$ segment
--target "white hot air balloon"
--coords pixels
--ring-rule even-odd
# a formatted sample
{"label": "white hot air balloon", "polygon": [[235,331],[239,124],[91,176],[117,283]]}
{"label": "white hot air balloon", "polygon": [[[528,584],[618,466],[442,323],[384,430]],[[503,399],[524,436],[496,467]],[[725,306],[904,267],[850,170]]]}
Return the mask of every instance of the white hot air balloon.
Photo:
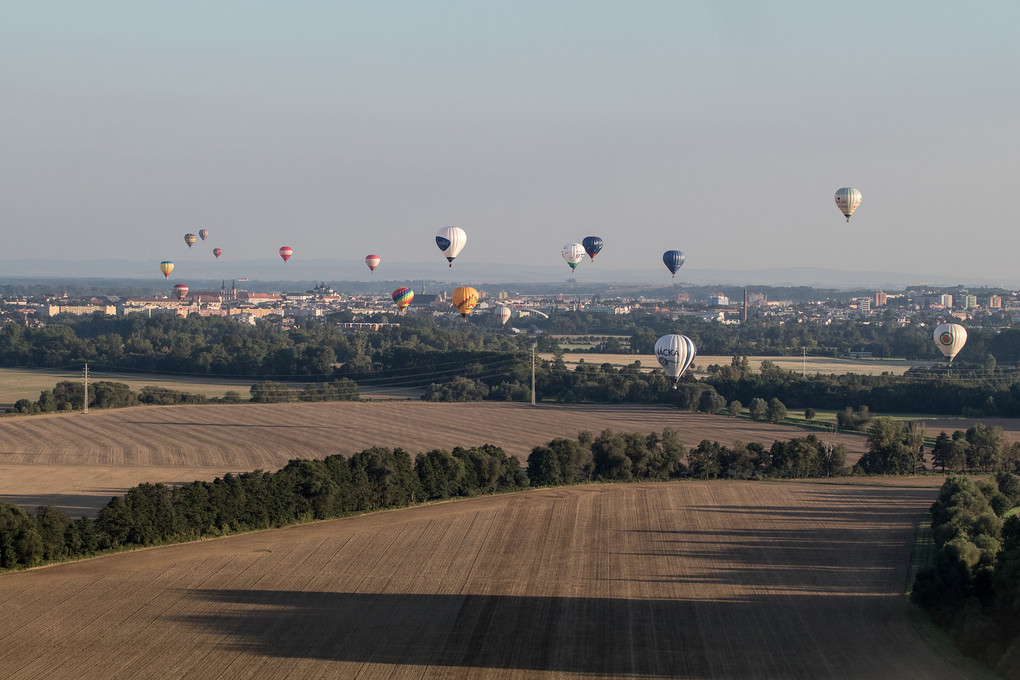
{"label": "white hot air balloon", "polygon": [[956,324],[940,324],[934,330],[933,336],[937,347],[949,360],[951,365],[953,360],[958,353],[964,346],[967,340],[967,331],[962,325]]}
{"label": "white hot air balloon", "polygon": [[464,230],[459,227],[452,226],[441,228],[437,233],[435,239],[437,245],[446,257],[452,268],[452,263],[466,243],[466,234]]}
{"label": "white hot air balloon", "polygon": [[835,194],[835,202],[842,213],[845,217],[848,223],[852,214],[860,204],[862,199],[862,194],[858,189],[851,187],[842,187],[837,190]]}
{"label": "white hot air balloon", "polygon": [[678,381],[684,372],[693,362],[696,355],[696,349],[694,344],[687,336],[673,334],[660,337],[655,344],[655,352],[657,360],[667,376]]}
{"label": "white hot air balloon", "polygon": [[586,256],[586,252],[583,246],[579,243],[569,243],[564,245],[561,254],[564,259],[573,271],[577,266],[582,260]]}
{"label": "white hot air balloon", "polygon": [[498,306],[495,312],[501,323],[501,325],[505,325],[510,318],[512,313],[511,309],[505,306]]}

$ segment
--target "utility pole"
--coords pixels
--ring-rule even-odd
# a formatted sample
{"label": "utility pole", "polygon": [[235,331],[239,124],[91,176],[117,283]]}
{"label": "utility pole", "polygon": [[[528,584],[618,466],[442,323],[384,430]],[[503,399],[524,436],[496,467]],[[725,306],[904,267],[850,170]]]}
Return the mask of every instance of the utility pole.
{"label": "utility pole", "polygon": [[83,412],[84,414],[88,414],[88,370],[87,363],[85,363],[83,372],[84,380]]}
{"label": "utility pole", "polygon": [[802,348],[802,377],[806,377],[806,348]]}
{"label": "utility pole", "polygon": [[536,390],[536,373],[535,369],[536,357],[536,352],[537,342],[532,345],[532,383],[531,402],[532,406],[536,406],[536,398],[535,394]]}

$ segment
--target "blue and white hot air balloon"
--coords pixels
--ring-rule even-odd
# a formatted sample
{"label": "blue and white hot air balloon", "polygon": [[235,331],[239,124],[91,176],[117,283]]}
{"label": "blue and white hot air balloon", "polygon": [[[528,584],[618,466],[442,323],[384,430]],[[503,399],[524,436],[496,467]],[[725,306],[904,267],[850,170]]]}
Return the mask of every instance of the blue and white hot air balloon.
{"label": "blue and white hot air balloon", "polygon": [[668,250],[663,255],[663,261],[666,266],[671,272],[674,278],[676,273],[684,263],[685,257],[681,251],[677,250]]}
{"label": "blue and white hot air balloon", "polygon": [[655,344],[655,355],[665,374],[677,382],[685,371],[693,362],[696,355],[696,347],[691,339],[682,335],[672,334],[660,337]]}
{"label": "blue and white hot air balloon", "polygon": [[459,227],[452,226],[440,229],[435,238],[436,244],[446,257],[451,268],[454,259],[460,252],[466,243],[466,234],[464,230]]}

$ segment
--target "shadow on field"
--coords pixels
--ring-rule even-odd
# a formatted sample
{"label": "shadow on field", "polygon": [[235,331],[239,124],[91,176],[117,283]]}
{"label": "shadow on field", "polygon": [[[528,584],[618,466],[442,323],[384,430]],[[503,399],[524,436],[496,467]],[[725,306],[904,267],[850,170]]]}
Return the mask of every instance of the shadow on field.
{"label": "shadow on field", "polygon": [[[123,489],[111,490],[108,495],[64,494],[0,494],[0,500],[19,506],[25,510],[34,514],[40,506],[54,506],[67,513],[73,518],[85,516],[95,516],[99,509],[105,506],[113,496],[123,494]],[[97,493],[106,493],[105,490],[96,490]]]}
{"label": "shadow on field", "polygon": [[[222,651],[290,658],[307,658],[371,664],[547,671],[601,677],[747,677],[768,668],[771,677],[834,677],[828,670],[849,665],[863,672],[858,677],[898,677],[884,669],[871,674],[842,627],[825,627],[838,619],[848,599],[805,595],[759,598],[756,602],[721,600],[643,599],[422,594],[368,594],[274,590],[200,590],[186,593],[203,602],[203,609],[221,612],[183,617],[188,625],[229,641],[218,643]],[[803,644],[794,655],[774,653]],[[796,623],[807,620],[818,624],[814,631]]]}

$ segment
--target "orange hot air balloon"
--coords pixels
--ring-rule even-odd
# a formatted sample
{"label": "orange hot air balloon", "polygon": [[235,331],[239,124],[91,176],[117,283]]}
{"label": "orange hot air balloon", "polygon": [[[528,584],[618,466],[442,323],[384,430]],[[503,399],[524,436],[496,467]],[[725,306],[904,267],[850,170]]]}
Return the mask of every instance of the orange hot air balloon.
{"label": "orange hot air balloon", "polygon": [[212,252],[213,252],[214,256],[218,259],[222,253],[222,249],[218,248],[214,248]]}
{"label": "orange hot air balloon", "polygon": [[478,291],[472,287],[459,287],[454,290],[452,297],[453,304],[465,319],[471,312],[478,302],[479,297]]}
{"label": "orange hot air balloon", "polygon": [[286,263],[289,260],[293,253],[293,249],[289,247],[285,246],[279,249],[279,254]]}
{"label": "orange hot air balloon", "polygon": [[203,241],[207,239],[210,233],[208,229],[203,229],[199,230],[198,235]]}
{"label": "orange hot air balloon", "polygon": [[174,268],[174,263],[171,261],[162,261],[159,266],[161,272],[164,274],[167,279]]}
{"label": "orange hot air balloon", "polygon": [[188,294],[189,290],[188,286],[184,284],[176,284],[173,288],[174,292],[177,297],[178,301],[183,301]]}
{"label": "orange hot air balloon", "polygon": [[197,240],[196,234],[191,233],[187,233],[184,237],[185,241],[190,249]]}
{"label": "orange hot air balloon", "polygon": [[365,261],[370,270],[374,272],[374,271],[379,264],[382,259],[377,255],[371,254],[365,257]]}

